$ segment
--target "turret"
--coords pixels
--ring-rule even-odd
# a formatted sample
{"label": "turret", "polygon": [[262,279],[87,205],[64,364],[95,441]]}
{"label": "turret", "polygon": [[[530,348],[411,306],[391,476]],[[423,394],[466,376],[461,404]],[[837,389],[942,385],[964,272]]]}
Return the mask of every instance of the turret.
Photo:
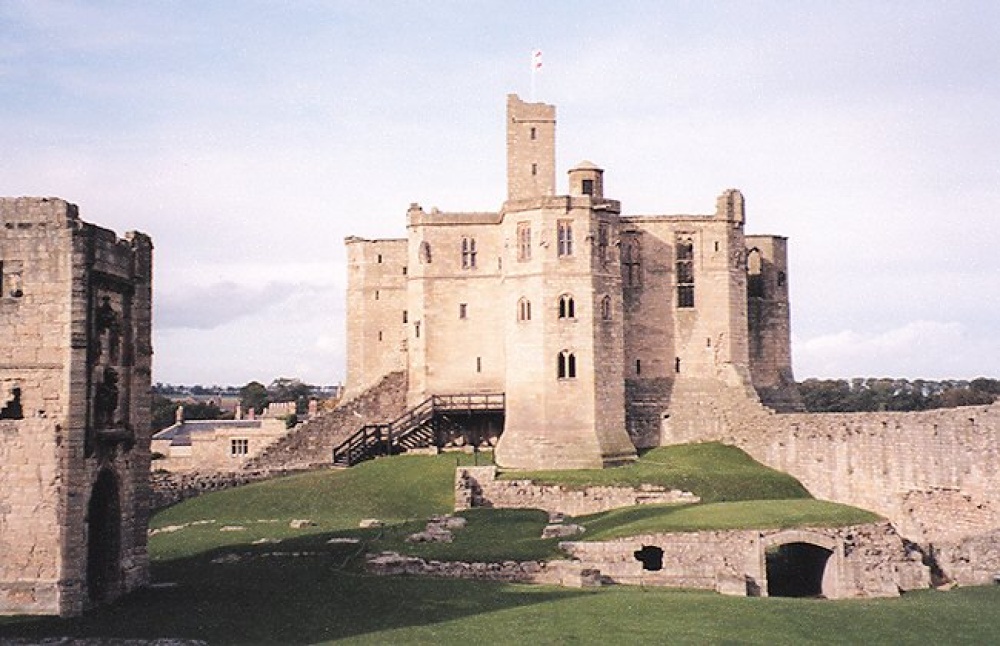
{"label": "turret", "polygon": [[568,171],[569,177],[569,191],[571,196],[578,196],[589,195],[595,200],[603,199],[603,169],[599,168],[592,162],[584,160]]}
{"label": "turret", "polygon": [[525,103],[513,94],[507,97],[507,164],[508,200],[519,200],[555,195],[555,106],[539,103]]}

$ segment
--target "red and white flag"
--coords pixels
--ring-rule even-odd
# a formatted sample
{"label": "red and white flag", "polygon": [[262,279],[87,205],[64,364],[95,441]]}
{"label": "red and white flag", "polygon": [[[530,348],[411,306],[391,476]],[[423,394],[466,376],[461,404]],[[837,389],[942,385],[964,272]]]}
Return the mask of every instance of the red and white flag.
{"label": "red and white flag", "polygon": [[542,52],[539,48],[532,51],[531,62],[531,68],[533,72],[539,70],[542,66]]}

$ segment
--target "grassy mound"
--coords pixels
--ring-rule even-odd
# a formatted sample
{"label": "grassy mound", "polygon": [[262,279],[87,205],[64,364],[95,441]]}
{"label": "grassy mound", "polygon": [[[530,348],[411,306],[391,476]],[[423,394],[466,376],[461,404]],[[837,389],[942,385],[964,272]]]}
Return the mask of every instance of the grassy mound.
{"label": "grassy mound", "polygon": [[877,514],[846,505],[811,499],[791,499],[787,500],[761,500],[711,503],[686,506],[666,505],[651,505],[612,510],[576,519],[588,529],[582,540],[605,540],[648,533],[738,529],[782,529],[796,527],[833,527],[869,523],[881,520]]}
{"label": "grassy mound", "polygon": [[714,442],[655,448],[646,452],[633,464],[612,469],[552,471],[506,472],[501,476],[510,479],[530,479],[541,484],[555,484],[573,488],[582,488],[588,486],[636,486],[646,483],[694,492],[705,502],[807,498],[811,497],[808,491],[793,477],[760,464],[738,448]]}
{"label": "grassy mound", "polygon": [[[472,510],[464,514],[470,521],[450,545],[412,545],[404,542],[405,535],[419,530],[427,517],[452,510],[454,467],[468,455],[398,457],[370,462],[346,471],[324,471],[280,479],[196,498],[155,515],[151,526],[162,531],[150,539],[153,581],[160,584],[76,619],[0,617],[0,644],[12,638],[34,641],[64,637],[105,639],[198,639],[213,643],[465,643],[487,639],[494,644],[549,643],[736,643],[759,644],[884,643],[990,643],[1000,632],[1000,587],[909,594],[900,599],[816,602],[804,599],[752,599],[666,589],[615,587],[593,591],[469,581],[365,576],[357,565],[364,550],[403,549],[430,558],[481,560],[545,558],[555,553],[555,542],[538,539],[547,514],[536,510]],[[630,470],[645,470],[660,484],[692,490],[708,499],[732,496],[742,471],[745,489],[774,494],[770,500],[624,509],[577,519],[588,526],[587,538],[597,539],[651,531],[862,522],[861,511],[810,499],[793,480],[775,477],[739,454],[715,444],[650,451],[637,466],[593,473],[582,485]],[[704,462],[726,485],[716,486],[686,471]],[[387,522],[384,528],[358,529],[358,521],[371,516]],[[308,519],[314,524],[296,530],[289,526],[292,519]],[[798,497],[778,494],[788,486]]]}

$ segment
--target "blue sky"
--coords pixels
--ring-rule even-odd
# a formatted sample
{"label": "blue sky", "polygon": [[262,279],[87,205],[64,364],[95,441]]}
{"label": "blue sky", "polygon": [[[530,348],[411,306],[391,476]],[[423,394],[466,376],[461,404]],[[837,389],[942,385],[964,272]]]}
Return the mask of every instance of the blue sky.
{"label": "blue sky", "polygon": [[939,378],[1000,377],[1000,117],[1000,4],[993,2],[427,2],[101,1],[1,0],[0,10],[0,195],[55,195],[79,204],[83,218],[114,229],[147,231],[156,244],[154,381],[212,384],[295,376],[316,383],[334,383],[344,378],[344,236],[402,237],[409,202],[451,210],[496,210],[504,199],[503,112],[506,93],[530,94],[529,53],[535,47],[545,52],[536,98],[557,105],[559,173],[586,157],[606,168],[606,192],[631,214],[711,212],[718,192],[738,186],[748,199],[748,232],[789,235],[796,377],[889,376]]}

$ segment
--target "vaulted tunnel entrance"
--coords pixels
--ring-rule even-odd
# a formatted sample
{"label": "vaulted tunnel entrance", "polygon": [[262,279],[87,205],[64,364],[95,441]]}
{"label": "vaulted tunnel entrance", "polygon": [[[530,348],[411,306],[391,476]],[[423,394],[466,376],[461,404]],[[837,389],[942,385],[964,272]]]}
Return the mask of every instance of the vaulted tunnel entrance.
{"label": "vaulted tunnel entrance", "polygon": [[100,473],[93,489],[88,509],[87,532],[87,586],[89,597],[92,602],[99,603],[111,600],[117,597],[120,589],[121,567],[120,551],[121,547],[120,535],[121,513],[118,486],[112,470],[106,469]]}
{"label": "vaulted tunnel entrance", "polygon": [[663,560],[664,550],[658,547],[644,545],[642,549],[638,550],[633,553],[635,559],[641,562],[644,570],[651,571],[658,571],[663,569]]}
{"label": "vaulted tunnel entrance", "polygon": [[766,550],[766,571],[768,596],[793,597],[824,597],[823,580],[827,562],[833,551],[814,544],[802,542],[793,542],[774,546]]}

